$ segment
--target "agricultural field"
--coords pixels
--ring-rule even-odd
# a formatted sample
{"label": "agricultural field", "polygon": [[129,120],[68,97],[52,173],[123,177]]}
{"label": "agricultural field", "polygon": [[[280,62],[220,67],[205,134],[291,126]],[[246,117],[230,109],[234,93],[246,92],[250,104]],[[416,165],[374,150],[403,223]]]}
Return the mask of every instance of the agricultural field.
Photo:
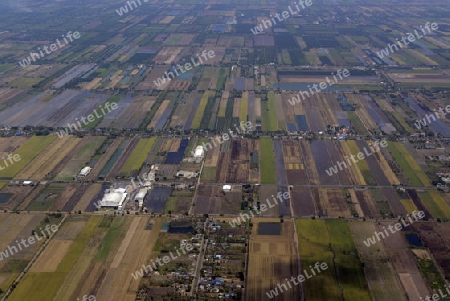
{"label": "agricultural field", "polygon": [[[300,267],[298,257],[297,248],[298,248],[295,237],[295,224],[290,220],[286,220],[282,223],[277,219],[260,218],[253,225],[249,245],[249,256],[246,292],[246,296],[247,300],[270,300],[265,293],[276,287],[278,283],[283,282],[285,278],[290,278],[291,275],[297,275]],[[293,286],[293,288],[283,293],[283,299],[288,300],[295,300],[300,298],[302,289],[298,286]],[[278,225],[278,233],[266,233],[259,228],[263,225]],[[276,300],[282,300],[277,297]]]}
{"label": "agricultural field", "polygon": [[56,138],[56,136],[50,136],[42,137],[34,136],[29,139],[18,148],[16,150],[14,153],[20,156],[20,160],[7,168],[0,170],[0,178],[5,179],[10,179],[14,177],[26,166],[38,155],[52,143]]}
{"label": "agricultural field", "polygon": [[[325,262],[329,268],[305,282],[305,297],[309,300],[341,300],[342,296],[347,300],[371,300],[371,296],[368,289],[364,271],[361,267],[361,262],[356,250],[350,230],[347,221],[335,220],[311,220],[303,219],[296,222],[298,234],[298,246],[300,254],[300,260],[302,268],[309,266],[313,266],[316,262]],[[327,286],[326,291],[319,288]]]}

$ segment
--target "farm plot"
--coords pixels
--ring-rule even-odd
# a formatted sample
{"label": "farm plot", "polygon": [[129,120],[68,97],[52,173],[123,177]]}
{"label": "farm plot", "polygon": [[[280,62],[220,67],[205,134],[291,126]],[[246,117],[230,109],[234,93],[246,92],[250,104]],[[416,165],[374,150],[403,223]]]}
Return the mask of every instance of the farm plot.
{"label": "farm plot", "polygon": [[374,245],[368,246],[362,243],[375,234],[378,230],[373,222],[350,221],[348,224],[351,230],[358,253],[358,255],[364,265],[364,271],[373,300],[381,301],[384,300],[393,300],[406,301],[405,292],[394,268],[390,262],[389,255],[383,243],[378,241]]}
{"label": "farm plot", "polygon": [[450,220],[450,207],[448,204],[441,196],[437,191],[431,191],[427,192],[421,193],[419,195],[423,203],[434,218],[438,218],[446,220]]}
{"label": "farm plot", "polygon": [[326,185],[339,185],[339,178],[335,175],[331,175],[326,172],[335,162],[332,163],[331,159],[327,150],[327,147],[324,140],[317,140],[310,143],[310,147],[312,155],[321,184]]}
{"label": "farm plot", "polygon": [[408,152],[401,142],[391,142],[387,145],[390,152],[394,157],[396,161],[404,172],[406,176],[413,186],[431,186],[430,180],[428,178],[417,163],[416,163],[412,157]]}
{"label": "farm plot", "polygon": [[[404,231],[399,231],[392,234],[390,233],[383,241],[390,257],[390,261],[398,274],[401,283],[409,300],[419,300],[421,297],[429,294],[426,284],[418,268],[410,247],[406,241]],[[382,221],[377,228],[377,232],[382,231],[390,225],[394,225],[397,221],[391,222],[386,222]],[[406,231],[414,230],[417,223],[416,221],[415,223],[407,227]]]}
{"label": "farm plot", "polygon": [[300,145],[296,142],[292,140],[283,140],[282,143],[283,148],[284,162],[286,171],[287,181],[289,185],[298,184],[303,185],[308,183],[308,181],[304,166],[302,162],[302,155],[300,149]]}
{"label": "farm plot", "polygon": [[242,201],[241,194],[237,194],[233,192],[224,194],[222,191],[222,186],[218,185],[199,185],[197,192],[197,196],[195,202],[195,208],[193,208],[195,214],[219,214],[223,213],[230,214],[237,214],[241,211],[239,210],[241,201]]}
{"label": "farm plot", "polygon": [[374,202],[370,193],[370,191],[363,189],[365,190],[359,189],[355,189],[354,192],[355,198],[354,202],[357,201],[363,212],[365,217],[370,218],[381,218],[381,215]]}
{"label": "farm plot", "polygon": [[[45,257],[49,256],[53,259],[56,258],[60,261],[54,272],[41,272],[40,270],[35,272],[28,272],[10,296],[8,299],[14,301],[25,300],[46,301],[54,298],[62,287],[65,279],[69,272],[74,266],[78,267],[81,262],[77,261],[82,257],[84,248],[91,248],[95,249],[97,246],[95,242],[98,238],[93,237],[97,227],[103,217],[99,216],[92,216],[83,229],[73,241],[71,247],[67,250],[62,248],[57,250],[57,253],[52,253],[53,256],[45,254],[51,250],[47,247],[41,255]],[[64,300],[70,300],[68,298]],[[47,269],[46,265],[44,268]]]}
{"label": "farm plot", "polygon": [[[123,141],[110,158],[99,175],[99,179],[114,179],[114,175],[118,173],[120,167],[124,164],[126,158],[123,153],[127,150],[131,152],[137,142],[137,136],[133,140],[127,139],[123,140]],[[112,172],[114,169],[115,173]],[[134,143],[132,144],[132,140]],[[120,166],[118,166],[119,164],[120,162]]]}
{"label": "farm plot", "polygon": [[100,174],[105,167],[105,166],[112,156],[123,142],[125,139],[125,137],[119,137],[116,139],[112,140],[108,140],[104,143],[98,153],[103,155],[101,157],[96,155],[93,160],[95,159],[95,164],[90,173],[87,177],[87,180],[92,180],[97,179]]}
{"label": "farm plot", "polygon": [[12,165],[5,169],[0,171],[0,178],[6,179],[10,179],[14,177],[29,163],[55,140],[57,136],[33,136],[19,147],[14,153],[20,155],[20,161],[16,162]]}
{"label": "farm plot", "polygon": [[261,213],[261,216],[268,217],[275,217],[279,216],[279,204],[274,201],[274,197],[271,196],[277,196],[278,187],[275,185],[261,185],[260,188],[258,201],[262,204],[270,204],[272,205],[268,205],[268,207],[266,211]]}
{"label": "farm plot", "polygon": [[136,147],[130,155],[124,165],[120,173],[120,177],[125,177],[129,175],[134,176],[138,174],[140,169],[145,161],[152,147],[156,140],[156,136],[151,138],[144,138],[140,140]]}
{"label": "farm plot", "polygon": [[308,182],[311,184],[316,184],[316,185],[320,183],[319,178],[317,166],[316,166],[314,158],[313,153],[310,147],[311,145],[309,142],[305,141],[299,141],[302,156],[303,164],[304,167],[308,178]]}
{"label": "farm plot", "polygon": [[251,153],[259,151],[258,144],[259,144],[257,140],[239,139],[232,139],[231,142],[231,151],[230,164],[228,169],[227,182],[232,183],[247,183],[253,181],[250,177],[251,159]]}
{"label": "farm plot", "polygon": [[299,187],[294,186],[294,187],[291,191],[291,201],[293,209],[294,216],[297,217],[313,216],[316,214],[314,201],[310,192],[310,189],[306,187]]}
{"label": "farm plot", "polygon": [[[305,295],[307,300],[343,300],[371,300],[366,281],[359,257],[356,253],[356,249],[347,221],[341,220],[305,220],[297,220],[298,239],[301,263],[302,267],[305,268],[318,262],[326,262],[329,268],[305,282]],[[320,289],[324,287],[328,289]]]}
{"label": "farm plot", "polygon": [[[31,215],[2,215],[0,218],[0,235],[2,238],[0,242],[0,249],[3,254],[2,259],[0,262],[0,288],[2,291],[0,295],[1,296],[13,282],[26,266],[34,254],[44,241],[43,239],[36,240],[35,244],[28,248],[20,250],[17,246],[16,241],[28,240],[32,232],[39,224],[45,218],[45,214],[35,214]],[[14,254],[9,253],[7,246],[15,247],[18,251]]]}
{"label": "farm plot", "polygon": [[25,137],[21,136],[17,137],[15,136],[13,137],[0,137],[0,157],[6,157],[9,153],[13,153],[16,149],[26,142],[29,138],[30,137]]}
{"label": "farm plot", "polygon": [[86,163],[90,161],[92,157],[95,153],[100,147],[106,139],[105,137],[96,137],[91,136],[87,137],[83,137],[81,141],[77,151],[64,166],[60,172],[55,178],[55,180],[69,180],[79,173]]}
{"label": "farm plot", "polygon": [[27,208],[27,210],[34,211],[45,211],[49,210],[49,208],[53,206],[61,196],[63,192],[66,188],[66,184],[58,183],[52,183],[45,187],[45,188],[40,194],[37,198],[32,201]]}
{"label": "farm plot", "polygon": [[64,138],[58,139],[51,144],[46,150],[47,151],[41,153],[29,164],[20,173],[15,176],[16,179],[35,180],[42,180],[48,177],[50,172],[52,171],[59,162],[63,160],[66,155],[82,140],[73,136],[65,136]]}
{"label": "farm plot", "polygon": [[[26,208],[21,208],[23,203],[27,202],[27,196],[34,190],[39,188],[31,186],[24,186],[20,187],[14,186],[5,186],[2,190],[0,195],[3,199],[0,203],[0,210],[15,210],[13,209],[22,210]],[[42,187],[45,185],[40,185],[37,187]]]}
{"label": "farm plot", "polygon": [[274,148],[272,139],[265,137],[261,137],[260,142],[260,149],[261,153],[260,160],[261,184],[276,184],[275,169]]}
{"label": "farm plot", "polygon": [[334,217],[351,217],[352,215],[349,208],[346,197],[341,189],[335,188],[337,189],[319,189],[320,205],[322,209],[322,213],[327,216]]}
{"label": "farm plot", "polygon": [[144,201],[145,205],[149,212],[157,214],[163,213],[164,208],[165,204],[170,196],[171,194],[172,188],[170,187],[154,187],[150,192]]}
{"label": "farm plot", "polygon": [[449,227],[445,224],[441,225],[436,223],[430,223],[416,222],[411,226],[411,230],[417,233],[424,246],[428,248],[431,256],[437,265],[440,272],[444,279],[448,279],[450,274],[450,260],[448,232]]}
{"label": "farm plot", "polygon": [[[286,221],[280,224],[278,219],[257,218],[253,220],[253,226],[252,233],[250,237],[246,289],[246,300],[253,301],[270,300],[265,292],[275,289],[278,283],[285,283],[285,279],[298,275],[299,265],[295,235],[295,224],[290,221]],[[301,287],[293,284],[292,288],[286,291],[274,300],[299,300],[301,295]],[[277,235],[261,235],[259,230],[264,224],[269,225],[272,223],[280,226],[282,232]]]}

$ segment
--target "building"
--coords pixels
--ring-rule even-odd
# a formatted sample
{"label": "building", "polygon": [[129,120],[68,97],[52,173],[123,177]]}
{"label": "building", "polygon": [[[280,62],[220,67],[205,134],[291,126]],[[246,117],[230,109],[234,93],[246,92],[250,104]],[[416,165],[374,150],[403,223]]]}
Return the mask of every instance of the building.
{"label": "building", "polygon": [[147,188],[141,188],[137,194],[136,194],[135,198],[135,202],[138,202],[139,206],[139,208],[142,208],[144,200],[147,194],[148,190]]}
{"label": "building", "polygon": [[204,157],[204,147],[202,146],[197,146],[194,153],[194,157],[196,158],[200,158]]}
{"label": "building", "polygon": [[105,194],[99,204],[101,208],[117,208],[118,210],[122,210],[127,196],[126,190],[125,188],[121,188],[113,189],[115,188],[110,188],[105,191]]}
{"label": "building", "polygon": [[230,192],[231,190],[231,185],[223,185],[223,191],[226,192]]}
{"label": "building", "polygon": [[89,174],[92,169],[93,168],[91,168],[88,166],[87,166],[83,168],[80,172],[77,177],[80,178],[84,178]]}

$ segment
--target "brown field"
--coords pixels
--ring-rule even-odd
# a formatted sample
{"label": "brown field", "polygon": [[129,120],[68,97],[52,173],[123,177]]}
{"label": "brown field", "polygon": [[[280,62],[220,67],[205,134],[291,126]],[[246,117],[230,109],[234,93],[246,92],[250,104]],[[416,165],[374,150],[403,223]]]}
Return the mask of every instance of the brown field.
{"label": "brown field", "polygon": [[[32,186],[6,186],[2,189],[2,193],[11,194],[13,195],[8,199],[9,200],[5,203],[0,203],[0,210],[11,210],[22,208],[19,210],[25,210],[23,209],[27,207],[22,207],[22,203],[26,203],[26,201],[30,202],[33,200],[25,197],[36,188]],[[39,187],[42,187],[46,185],[44,185],[39,185]]]}
{"label": "brown field", "polygon": [[170,102],[170,100],[164,100],[156,112],[150,123],[147,127],[147,129],[155,127],[159,120],[162,116]]}
{"label": "brown field", "polygon": [[155,102],[156,97],[152,96],[137,96],[125,110],[118,119],[114,120],[114,128],[122,129],[125,128],[138,128],[143,121],[146,116]]}
{"label": "brown field", "polygon": [[[403,233],[399,231],[393,234],[389,233],[390,235],[383,240],[383,242],[393,265],[399,277],[407,296],[411,300],[419,301],[420,297],[428,295],[429,292],[420,272],[417,267],[417,264],[415,260]],[[388,226],[396,223],[394,222],[381,222],[379,226],[377,226],[377,231],[383,231],[385,226],[386,230]],[[418,223],[415,223],[406,229],[413,227]]]}
{"label": "brown field", "polygon": [[42,255],[39,256],[35,263],[31,266],[30,272],[56,272],[57,267],[68,251],[72,245],[73,241],[71,240],[59,240],[53,239],[48,245]]}
{"label": "brown field", "polygon": [[335,217],[350,217],[352,216],[345,197],[344,192],[340,189],[319,189],[320,202],[323,212],[326,216]]}
{"label": "brown field", "polygon": [[43,180],[56,166],[59,162],[63,160],[66,155],[82,140],[73,136],[66,136],[61,139],[57,139],[52,143],[24,168],[20,173],[16,175],[15,179],[34,180]]}
{"label": "brown field", "polygon": [[[100,193],[102,186],[102,184],[93,184],[89,186],[88,187],[86,191],[79,200],[75,205],[74,203],[73,211],[77,211],[82,210],[80,211],[85,211],[92,200]],[[69,210],[70,212],[70,208],[68,208]]]}
{"label": "brown field", "polygon": [[303,164],[306,169],[306,173],[310,184],[319,184],[319,178],[314,159],[308,142],[304,141],[300,141],[300,144],[301,152],[303,156]]}
{"label": "brown field", "polygon": [[[136,90],[146,90],[153,89],[157,88],[157,86],[154,82],[154,81],[158,82],[158,78],[162,78],[169,67],[167,66],[161,65],[157,65],[147,74],[146,78],[137,85]],[[167,88],[168,84],[167,80],[165,83],[161,85],[158,89],[163,89]]]}
{"label": "brown field", "polygon": [[221,151],[219,155],[219,164],[217,165],[216,172],[216,182],[221,183],[225,183],[226,181],[227,173],[229,164],[230,156],[231,158],[231,153],[227,151],[228,152]]}
{"label": "brown field", "polygon": [[443,275],[445,279],[450,279],[450,239],[448,234],[450,229],[449,224],[429,223],[420,222],[415,222],[412,226],[413,230],[418,233],[420,238],[424,244],[429,250],[432,258],[439,268],[441,275]]}
{"label": "brown field", "polygon": [[357,199],[353,200],[358,202],[361,208],[364,213],[364,216],[370,218],[380,218],[382,217],[380,213],[375,204],[375,202],[372,198],[371,194],[369,190],[355,189],[354,193],[356,198]]}
{"label": "brown field", "polygon": [[[163,46],[161,49],[153,59],[155,62],[155,64],[165,64],[167,65],[178,60],[177,55],[184,49],[181,47],[175,47]],[[167,70],[167,67],[164,69]]]}
{"label": "brown field", "polygon": [[29,137],[25,137],[21,136],[19,137],[7,137],[9,138],[4,137],[0,137],[0,157],[5,157],[9,154],[14,152],[15,150],[29,139]]}
{"label": "brown field", "polygon": [[[128,229],[127,236],[130,236],[129,241],[123,241],[114,256],[114,260],[107,269],[100,287],[98,287],[98,292],[95,294],[98,299],[103,300],[134,301],[140,280],[134,280],[131,274],[143,266],[143,264],[147,264],[148,260],[152,254],[153,248],[158,236],[163,223],[163,219],[156,219],[154,222],[153,230],[144,230],[148,223],[148,217],[142,217],[129,217],[134,220]],[[123,255],[116,256],[119,254],[122,249]],[[119,282],[123,285],[113,285]],[[96,282],[91,282],[90,287],[93,288],[92,284]],[[135,231],[131,230],[135,227]],[[89,285],[87,282],[84,283]]]}
{"label": "brown field", "polygon": [[215,167],[217,166],[220,152],[220,147],[214,147],[206,152],[206,156],[204,166],[207,167]]}
{"label": "brown field", "polygon": [[232,183],[246,183],[250,181],[249,175],[250,167],[250,152],[259,152],[259,145],[258,141],[254,140],[242,139],[234,139],[230,141],[232,145],[231,151],[230,162],[228,170],[227,181],[225,182]]}
{"label": "brown field", "polygon": [[197,191],[197,195],[195,201],[195,206],[193,209],[195,214],[206,214],[204,213],[213,214],[238,214],[240,211],[240,203],[242,199],[241,196],[243,195],[239,192],[222,193],[222,185],[200,185]]}
{"label": "brown field", "polygon": [[79,191],[79,187],[83,185],[79,183],[70,183],[61,195],[50,208],[49,210],[52,211],[62,210],[65,206],[65,205],[71,198],[75,193]]}
{"label": "brown field", "polygon": [[[257,235],[258,227],[261,222],[279,222],[280,219],[254,218],[252,233],[250,237],[249,250],[248,274],[246,286],[246,300],[253,301],[270,300],[266,294],[270,290],[276,287],[278,283],[285,283],[285,279],[289,278],[293,275],[299,275],[299,260],[297,251],[295,225],[289,220],[285,220],[282,224],[281,235]],[[293,284],[292,288],[275,297],[273,300],[300,300],[300,291],[299,286]]]}
{"label": "brown field", "polygon": [[373,222],[350,221],[348,224],[354,238],[355,245],[358,251],[361,260],[364,264],[364,271],[373,300],[377,301],[392,300],[406,301],[405,292],[398,276],[394,268],[390,262],[389,254],[386,250],[384,245],[382,242],[378,242],[374,245],[367,247],[363,242],[373,235],[378,230]]}

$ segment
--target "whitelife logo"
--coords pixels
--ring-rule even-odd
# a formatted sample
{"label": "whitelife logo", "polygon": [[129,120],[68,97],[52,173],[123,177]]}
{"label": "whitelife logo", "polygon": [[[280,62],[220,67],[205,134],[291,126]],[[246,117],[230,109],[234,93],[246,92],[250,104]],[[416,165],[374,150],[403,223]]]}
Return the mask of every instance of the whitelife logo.
{"label": "whitelife logo", "polygon": [[437,121],[435,120],[442,118],[439,116],[439,112],[442,114],[442,117],[444,117],[448,114],[446,113],[450,113],[450,105],[448,105],[445,107],[445,111],[444,113],[444,108],[440,107],[438,110],[440,111],[435,111],[434,113],[425,115],[425,118],[424,118],[420,120],[416,120],[416,122],[414,122],[415,127],[420,130],[423,127],[421,126],[425,126],[433,121]]}
{"label": "whitelife logo", "polygon": [[[43,50],[44,50],[46,54],[50,54],[53,52],[57,51],[59,46],[59,49],[65,46],[69,43],[66,38],[68,38],[73,43],[73,39],[77,39],[81,37],[80,33],[77,31],[73,33],[70,31],[65,35],[67,36],[62,35],[63,39],[66,44],[62,43],[62,45],[59,39],[56,39],[58,46],[54,43],[49,45],[50,51],[48,51],[48,47],[44,45]],[[24,68],[30,65],[32,59],[34,63],[35,62],[37,56],[37,59],[43,58],[45,56],[40,47],[38,47],[38,50],[40,54],[34,52],[30,52],[30,56],[29,56],[25,59],[21,61],[19,61],[19,65],[23,68]]]}
{"label": "whitelife logo", "polygon": [[[336,71],[336,74],[332,73],[334,81],[332,83],[328,77],[328,76],[325,78],[327,82],[320,82],[319,85],[315,84],[311,87],[312,86],[308,85],[309,90],[311,94],[310,94],[306,91],[300,91],[297,96],[295,96],[290,99],[288,99],[288,102],[292,105],[294,105],[301,102],[300,98],[300,94],[302,96],[302,100],[305,100],[305,98],[314,95],[314,91],[311,89],[314,88],[316,92],[321,92],[321,90],[324,90],[329,86],[327,85],[331,86],[337,83],[338,83],[339,80],[343,80],[349,76],[350,76],[350,73],[348,69],[340,69]],[[336,76],[336,75],[340,78],[338,79]]]}
{"label": "whitelife logo", "polygon": [[[81,122],[86,126],[90,123],[94,122],[97,119],[101,118],[112,111],[118,108],[117,104],[113,102],[112,103],[106,102],[104,105],[104,107],[100,107],[102,114],[103,115],[99,115],[96,108],[94,111],[95,115],[94,117],[94,114],[90,114],[87,118],[83,117],[81,117],[79,121],[76,117],[77,123],[78,124],[72,124],[68,123],[66,127],[62,130],[58,132],[56,132],[56,134],[60,139],[69,134],[69,129],[72,134],[74,130],[76,131],[80,130],[83,128],[81,124]],[[105,108],[107,112],[104,111],[104,108]]]}
{"label": "whitelife logo", "polygon": [[[392,234],[402,229],[402,224],[405,228],[409,226],[413,223],[413,222],[423,218],[424,216],[425,218],[425,213],[422,211],[415,211],[410,215],[412,215],[414,219],[413,221],[409,215],[408,218],[411,223],[410,224],[406,223],[404,219],[401,219],[401,222],[394,224],[394,226],[390,225],[388,227]],[[377,240],[380,241],[380,236],[384,239],[390,235],[386,228],[383,225],[383,228],[384,232],[375,232],[373,236],[362,242],[368,247],[372,245],[376,244]]]}
{"label": "whitelife logo", "polygon": [[[307,8],[308,7],[312,5],[312,1],[310,0],[305,0],[307,1],[300,0],[298,4],[295,1],[295,8],[298,10],[294,11],[292,10],[291,6],[288,7],[289,11],[283,11],[281,14],[277,13],[269,19],[262,20],[262,22],[258,25],[251,29],[250,29],[253,34],[256,35],[263,32],[264,31],[263,27],[263,25],[266,30],[276,24],[275,17],[277,18],[279,22],[281,22],[293,15],[299,13],[301,9],[305,9],[305,3]],[[301,8],[298,6],[300,4]]]}
{"label": "whitelife logo", "polygon": [[[428,33],[425,31],[422,25],[420,25],[421,32],[425,35],[420,35],[418,31],[415,28],[414,33],[415,35],[411,34],[413,33],[409,33],[405,34],[408,36],[403,36],[400,41],[396,37],[397,43],[400,47],[400,48],[404,48],[403,44],[405,47],[416,40],[416,36],[418,40],[419,39],[431,33],[431,30],[437,30],[438,28],[438,24],[434,22],[433,23],[427,22],[424,27],[428,30]],[[378,57],[381,58],[386,57],[395,52],[399,50],[399,47],[395,44],[390,44],[389,42],[388,47],[387,47],[383,49],[379,52],[377,52]]]}
{"label": "whitelife logo", "polygon": [[[341,171],[343,171],[343,165],[345,169],[352,165],[352,160],[355,165],[359,160],[362,160],[366,158],[366,156],[370,156],[374,154],[375,153],[375,149],[370,145],[369,146],[372,151],[373,152],[369,152],[366,147],[363,148],[364,152],[359,152],[356,156],[359,159],[355,159],[355,156],[356,155],[351,155],[349,159],[348,156],[344,156],[347,161],[348,165],[343,161],[338,161],[337,164],[330,168],[326,170],[326,173],[330,176],[331,176],[338,173],[338,166]],[[384,149],[388,144],[386,140],[381,141],[381,143],[379,140],[375,141],[374,145],[379,151],[381,145]],[[350,160],[351,157],[351,162]]]}
{"label": "whitelife logo", "polygon": [[[265,294],[271,299],[272,299],[276,296],[278,296],[278,288],[282,294],[283,293],[285,289],[287,292],[289,285],[289,289],[292,289],[291,283],[291,280],[294,285],[298,285],[303,282],[307,279],[309,279],[316,275],[316,273],[314,269],[317,270],[317,273],[321,273],[321,271],[325,271],[328,267],[327,263],[323,262],[322,263],[316,262],[314,266],[315,267],[309,266],[312,275],[309,275],[307,271],[303,270],[304,275],[303,274],[301,274],[296,277],[292,276],[290,280],[286,279],[285,277],[286,282],[285,283],[287,284],[278,284],[276,288],[271,290]],[[305,276],[303,276],[306,275],[306,279]]]}
{"label": "whitelife logo", "polygon": [[[27,248],[34,244],[38,241],[42,240],[43,238],[39,236],[37,232],[36,231],[34,236],[30,236],[27,240],[23,239],[19,242],[20,241],[16,240],[16,245],[14,246],[9,246],[2,252],[0,252],[0,261],[14,255],[15,254],[23,250],[22,247]],[[46,225],[45,227],[46,235],[44,232],[44,229],[40,228],[43,237],[50,236],[50,235],[58,230],[58,226],[56,225]],[[52,232],[49,231],[51,230]]]}
{"label": "whitelife logo", "polygon": [[[2,157],[3,162],[4,166],[3,168],[2,163],[0,163],[0,171],[5,169],[9,166],[14,164],[14,162],[18,162],[22,159],[21,158],[19,154],[14,154],[14,155],[10,153],[10,155],[9,153],[6,160],[5,157]],[[9,160],[10,164],[8,164],[8,162]]]}
{"label": "whitelife logo", "polygon": [[[192,64],[190,63],[185,63],[183,67],[179,64],[178,64],[174,67],[171,69],[176,73],[176,77],[173,72],[165,72],[165,78],[164,76],[160,77],[153,81],[156,86],[159,87],[167,82],[166,81],[170,81],[180,75],[178,71],[179,68],[182,74],[192,69],[192,67],[196,67],[203,63],[208,61],[208,58],[214,58],[215,54],[213,50],[210,50],[206,53],[207,50],[203,50],[202,54],[201,55],[197,55],[199,62],[198,64],[196,63],[194,58],[191,58]],[[205,60],[204,62],[201,58],[202,56]]]}
{"label": "whitelife logo", "polygon": [[[119,8],[119,10],[116,10],[117,14],[120,16],[124,15],[124,14],[128,13],[128,8],[125,4],[125,6]],[[132,8],[131,4],[135,4],[134,5],[136,9],[138,6],[135,1],[127,1],[128,6],[129,6],[131,12],[133,10],[133,6]],[[143,4],[139,1],[141,0],[136,0],[139,4],[140,7]],[[146,3],[150,0],[143,0],[144,3]]]}

